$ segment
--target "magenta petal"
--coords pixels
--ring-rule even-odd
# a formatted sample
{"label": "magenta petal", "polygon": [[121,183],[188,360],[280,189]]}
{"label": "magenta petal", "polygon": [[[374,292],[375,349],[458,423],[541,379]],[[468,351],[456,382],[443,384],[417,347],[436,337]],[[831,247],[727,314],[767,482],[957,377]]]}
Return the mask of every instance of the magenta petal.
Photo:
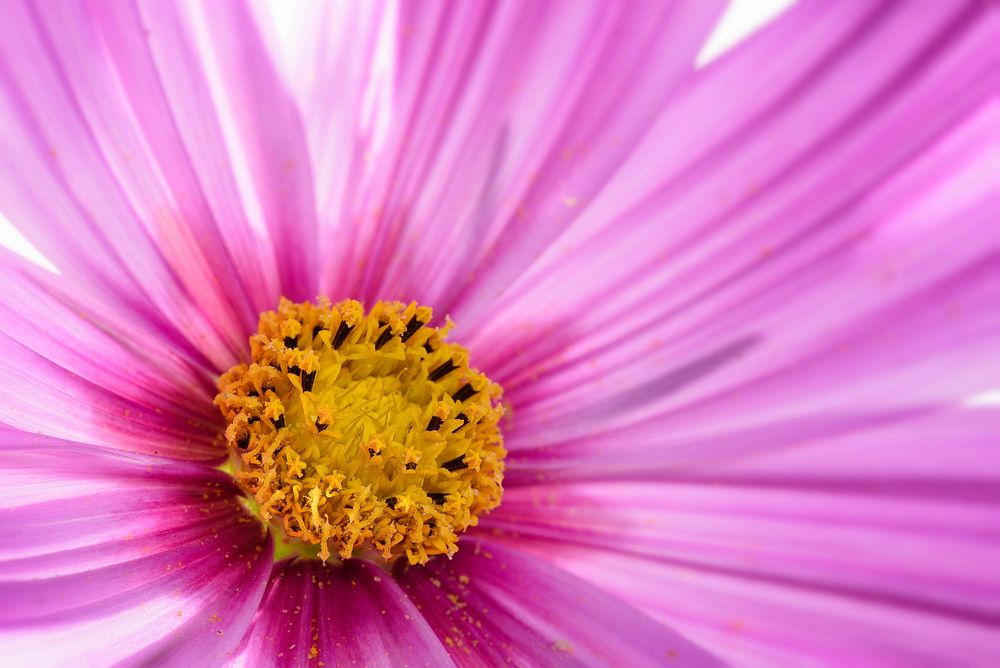
{"label": "magenta petal", "polygon": [[391,576],[368,561],[354,560],[328,566],[317,560],[286,560],[276,564],[259,612],[242,642],[234,662],[240,666],[308,666],[324,664],[328,666],[446,666],[451,664],[447,652],[418,610],[403,593]]}
{"label": "magenta petal", "polygon": [[238,3],[184,6],[168,4],[11,3],[5,7],[0,43],[7,66],[0,84],[0,120],[7,130],[0,141],[0,209],[72,281],[84,285],[110,309],[128,310],[145,319],[152,312],[220,369],[228,367],[243,349],[260,310],[274,306],[280,293],[302,298],[316,296],[312,179],[298,115],[277,79],[244,6]]}
{"label": "magenta petal", "polygon": [[363,260],[364,252],[353,245],[358,229],[378,212],[355,211],[366,180],[370,178],[376,152],[376,137],[381,134],[392,100],[392,76],[385,69],[392,3],[380,0],[356,3],[257,3],[256,8],[262,10],[261,25],[269,29],[279,22],[284,29],[273,35],[272,52],[301,111],[314,178],[318,229],[317,256],[322,259],[323,281],[322,292],[335,298],[358,296],[345,292],[349,286],[344,278],[360,271],[357,261]]}
{"label": "magenta petal", "polygon": [[[202,198],[195,184],[163,181],[163,172],[174,177],[188,165],[176,155],[154,156],[148,143],[171,142],[175,130],[168,115],[151,126],[145,116],[162,101],[155,74],[148,72],[134,110],[130,105],[130,72],[120,80],[96,26],[104,14],[88,14],[82,5],[12,2],[5,7],[5,19],[0,28],[0,49],[9,65],[0,84],[0,120],[6,129],[0,151],[6,160],[0,167],[0,206],[13,224],[56,265],[67,279],[86,285],[114,308],[116,295],[122,303],[146,303],[164,314],[209,357],[219,362],[233,356],[240,341],[238,321],[242,314],[250,324],[249,309],[240,314],[241,289],[227,289],[231,276],[214,274],[205,257],[221,258],[217,249],[198,247],[198,237],[214,240],[218,237],[204,211],[196,209]],[[136,69],[145,62],[142,51],[132,57]],[[137,19],[129,31],[140,37],[142,28]]]}
{"label": "magenta petal", "polygon": [[218,460],[225,454],[216,441],[218,431],[217,423],[202,412],[202,422],[193,410],[188,418],[165,412],[154,404],[127,399],[72,373],[0,332],[0,347],[8,360],[0,384],[0,422],[16,429],[61,439],[126,451],[180,459]]}
{"label": "magenta petal", "polygon": [[[734,384],[794,357],[851,318],[898,299],[988,256],[997,245],[995,189],[986,176],[996,169],[992,150],[998,116],[988,71],[998,15],[980,3],[927,3],[917,7],[856,3],[803,3],[758,40],[702,73],[664,108],[663,123],[634,167],[637,175],[660,175],[659,187],[635,194],[626,190],[589,218],[490,305],[489,317],[466,324],[475,353],[503,386],[523,421],[536,427],[560,417],[579,425],[581,417],[601,416],[602,400],[619,394],[637,412]],[[688,367],[700,361],[701,375]],[[631,172],[623,168],[623,189]]]}
{"label": "magenta petal", "polygon": [[0,332],[73,374],[128,400],[178,415],[181,420],[195,418],[216,420],[217,411],[211,404],[216,389],[212,378],[214,374],[198,353],[185,347],[184,342],[170,336],[170,330],[145,327],[142,319],[121,309],[107,309],[91,295],[44,271],[34,270],[7,252],[0,251]]}
{"label": "magenta petal", "polygon": [[126,458],[89,448],[3,432],[0,453],[0,483],[5,491],[0,503],[0,651],[9,665],[165,665],[219,665],[239,642],[262,596],[270,569],[271,542],[237,502],[237,492],[224,474],[181,463],[167,470],[150,458]]}
{"label": "magenta petal", "polygon": [[[511,455],[509,482],[563,479],[650,479],[689,474],[711,475],[738,459],[875,428],[962,405],[969,397],[995,385],[998,370],[992,362],[1000,353],[1000,312],[994,307],[1000,297],[1000,264],[989,259],[949,277],[916,295],[816,337],[815,351],[762,376],[632,424],[605,416],[606,426],[593,425],[589,434],[567,420],[532,433],[531,425],[516,425],[511,436],[511,448],[524,444]],[[887,464],[874,473],[891,472],[892,466]],[[588,423],[590,416],[581,416],[579,420]]]}
{"label": "magenta petal", "polygon": [[715,666],[721,663],[683,637],[613,597],[558,569],[526,554],[486,539],[465,539],[454,559],[435,558],[425,567],[401,567],[398,580],[445,643],[456,663],[466,666],[513,664],[538,666],[561,665],[568,661],[585,665],[666,665],[672,661],[681,666]]}
{"label": "magenta petal", "polygon": [[880,596],[848,597],[842,592],[804,586],[792,586],[778,578],[749,578],[742,574],[698,568],[687,564],[671,565],[652,559],[583,548],[569,548],[557,558],[558,565],[604,588],[608,588],[720,656],[731,665],[762,667],[803,665],[814,666],[994,666],[1000,659],[996,617],[966,617],[946,614],[918,605],[903,605]]}
{"label": "magenta petal", "polygon": [[[141,13],[144,21],[164,22],[165,39],[153,49],[163,69],[178,74],[197,68],[197,61],[210,61],[217,70],[218,79],[208,82],[219,89],[211,91],[223,100],[215,104],[215,110],[225,109],[238,136],[240,158],[245,161],[260,214],[270,233],[270,243],[274,250],[282,295],[295,299],[312,299],[318,290],[317,276],[318,268],[315,188],[306,141],[305,130],[300,113],[279,78],[275,63],[267,52],[246,3],[235,0],[189,5],[179,24],[199,49],[178,60],[178,51],[167,26],[177,20],[170,5],[154,1],[142,2]],[[179,85],[187,85],[179,75]]]}
{"label": "magenta petal", "polygon": [[503,504],[483,520],[481,528],[625,598],[738,665],[845,664],[860,660],[893,665],[963,665],[996,662],[1000,649],[995,630],[1000,621],[1000,516],[1000,470],[995,465],[1000,409],[980,406],[873,422],[866,428],[754,450],[704,469],[662,471],[645,482],[604,477],[601,482],[547,483],[507,488]]}
{"label": "magenta petal", "polygon": [[[482,225],[478,250],[453,259],[454,273],[441,298],[458,320],[472,321],[490,308],[495,298],[537,260],[538,255],[563,234],[601,192],[651,126],[670,96],[691,75],[693,60],[723,5],[711,2],[628,2],[615,3],[599,2],[587,5],[591,13],[580,11],[581,3],[568,3],[564,12],[551,5],[524,5],[532,8],[549,7],[557,27],[553,51],[547,53],[517,32],[517,56],[532,54],[538,60],[523,62],[503,73],[515,80],[509,84],[531,102],[522,107],[501,103],[492,115],[502,119],[494,147],[483,141],[485,150],[497,152],[497,169],[510,180],[488,182],[477,205],[495,206],[493,221],[482,221],[483,212],[475,212],[469,223]],[[584,16],[587,21],[583,39],[570,30],[569,14]],[[523,18],[529,26],[544,26],[543,17]],[[520,126],[527,118],[543,127]],[[432,246],[431,257],[440,258],[440,247]],[[572,63],[568,74],[559,67],[567,62]]]}
{"label": "magenta petal", "polygon": [[[340,233],[330,245],[337,258],[330,265],[324,289],[333,295],[412,297],[437,305],[442,312],[480,308],[492,298],[495,288],[531,262],[537,252],[560,234],[586,201],[595,194],[645,130],[671,91],[692,72],[694,58],[722,3],[714,2],[401,3],[386,54],[389,66],[373,80],[369,112],[355,133],[338,132],[344,154],[355,156],[348,175],[339,175],[334,187],[347,190],[349,199],[324,207]],[[371,33],[363,21],[339,65],[321,64],[317,86],[342,81],[353,57],[358,69],[366,67],[363,56],[371,51]],[[328,105],[320,111],[309,108],[309,123],[330,123]],[[349,98],[340,113],[348,113],[358,102]],[[385,137],[372,138],[380,124]]]}

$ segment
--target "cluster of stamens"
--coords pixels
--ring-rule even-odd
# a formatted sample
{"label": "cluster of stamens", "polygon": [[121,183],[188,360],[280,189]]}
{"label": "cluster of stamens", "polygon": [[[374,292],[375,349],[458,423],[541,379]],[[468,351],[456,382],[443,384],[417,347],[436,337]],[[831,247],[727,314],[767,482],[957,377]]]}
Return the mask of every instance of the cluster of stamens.
{"label": "cluster of stamens", "polygon": [[504,452],[498,421],[502,414],[500,387],[468,365],[468,351],[460,345],[444,341],[448,327],[430,327],[431,309],[411,303],[379,302],[367,313],[359,302],[349,300],[332,305],[327,301],[296,303],[283,299],[277,311],[263,313],[257,331],[250,339],[251,363],[236,366],[221,376],[216,402],[228,422],[225,437],[236,462],[235,479],[257,504],[262,519],[279,524],[285,536],[318,547],[318,556],[325,560],[334,552],[347,559],[360,549],[376,549],[388,562],[405,555],[411,564],[425,563],[430,555],[455,553],[459,534],[501,502]]}

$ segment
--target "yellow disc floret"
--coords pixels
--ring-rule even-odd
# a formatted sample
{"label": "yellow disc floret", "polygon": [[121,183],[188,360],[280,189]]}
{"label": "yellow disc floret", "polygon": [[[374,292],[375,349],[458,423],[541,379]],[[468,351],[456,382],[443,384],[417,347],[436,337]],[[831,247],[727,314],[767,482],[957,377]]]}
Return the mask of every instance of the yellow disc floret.
{"label": "yellow disc floret", "polygon": [[504,451],[497,422],[502,414],[500,387],[468,365],[468,351],[461,346],[444,340],[448,327],[430,327],[431,309],[414,303],[378,302],[367,314],[359,302],[349,300],[332,305],[327,301],[296,303],[282,299],[278,310],[262,313],[257,333],[250,337],[251,363],[237,365],[221,376],[216,402],[229,424],[224,435],[237,462],[235,479],[256,500],[262,518],[279,524],[285,535],[318,547],[318,555],[326,561],[332,551],[347,559],[358,549],[375,549],[389,562],[404,555],[411,564],[425,563],[429,556],[456,552],[458,535],[501,501]]}

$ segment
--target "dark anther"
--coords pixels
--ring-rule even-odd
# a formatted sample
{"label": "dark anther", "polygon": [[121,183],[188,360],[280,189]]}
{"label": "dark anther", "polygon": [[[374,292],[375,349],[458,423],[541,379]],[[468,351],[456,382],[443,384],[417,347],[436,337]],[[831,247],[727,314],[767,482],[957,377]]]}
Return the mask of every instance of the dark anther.
{"label": "dark anther", "polygon": [[260,421],[260,417],[256,416],[250,416],[248,419],[248,424],[253,424]]}
{"label": "dark anther", "polygon": [[435,431],[439,429],[442,424],[442,419],[436,416],[432,416],[427,426],[426,431]]}
{"label": "dark anther", "polygon": [[458,431],[467,425],[470,421],[468,417],[463,413],[459,413],[455,418],[462,420],[463,424],[460,425],[451,431],[454,433]]}
{"label": "dark anther", "polygon": [[313,329],[312,336],[314,339],[318,337],[318,334],[325,328],[321,325],[316,325]]}
{"label": "dark anther", "polygon": [[470,383],[467,383],[458,390],[452,396],[455,401],[463,401],[471,397],[477,393]]}
{"label": "dark anther", "polygon": [[437,505],[441,505],[445,503],[447,493],[432,492],[428,493],[428,497]]}
{"label": "dark anther", "polygon": [[401,336],[401,341],[404,343],[418,331],[425,324],[417,320],[416,316],[412,316],[407,324],[404,332]]}
{"label": "dark anther", "polygon": [[376,456],[376,451],[372,448],[368,448],[368,452],[369,456],[373,457]]}
{"label": "dark anther", "polygon": [[299,366],[295,365],[289,365],[288,368],[288,373],[295,375],[299,375],[301,370]]}
{"label": "dark anther", "polygon": [[340,347],[354,327],[347,325],[347,322],[342,321],[338,329],[334,339],[333,346],[335,349]]}
{"label": "dark anther", "polygon": [[247,393],[248,398],[249,397],[257,397],[259,396],[259,392],[255,389],[250,389]]}
{"label": "dark anther", "polygon": [[457,368],[452,360],[449,359],[448,361],[437,368],[429,374],[428,379],[432,381],[436,381],[442,378]]}
{"label": "dark anther", "polygon": [[394,497],[390,497],[385,500],[386,505],[391,509],[395,509],[397,503],[397,499]]}
{"label": "dark anther", "polygon": [[463,469],[468,468],[468,464],[464,460],[464,454],[454,458],[443,463],[440,467],[452,472]]}
{"label": "dark anther", "polygon": [[311,371],[303,374],[301,378],[302,383],[302,387],[304,391],[312,391],[314,384],[317,372],[315,371]]}
{"label": "dark anther", "polygon": [[417,468],[417,464],[414,462],[409,462],[405,464],[406,471],[407,470],[414,470]]}
{"label": "dark anther", "polygon": [[386,328],[380,335],[376,341],[374,346],[376,350],[380,349],[387,343],[390,341],[393,335],[391,326],[387,326]]}
{"label": "dark anther", "polygon": [[315,423],[316,428],[318,432],[321,432],[327,429],[330,426],[327,424],[325,424],[317,420]]}
{"label": "dark anther", "polygon": [[296,348],[298,344],[298,341],[297,337],[284,337],[284,344],[286,348]]}
{"label": "dark anther", "polygon": [[423,346],[425,350],[428,354],[432,354],[434,351],[433,347],[431,346],[429,341],[425,342]]}
{"label": "dark anther", "polygon": [[237,447],[241,450],[245,450],[248,448],[250,440],[250,434],[244,434],[237,439]]}
{"label": "dark anther", "polygon": [[285,422],[284,415],[280,415],[277,419],[273,420],[274,427],[277,429],[285,428]]}

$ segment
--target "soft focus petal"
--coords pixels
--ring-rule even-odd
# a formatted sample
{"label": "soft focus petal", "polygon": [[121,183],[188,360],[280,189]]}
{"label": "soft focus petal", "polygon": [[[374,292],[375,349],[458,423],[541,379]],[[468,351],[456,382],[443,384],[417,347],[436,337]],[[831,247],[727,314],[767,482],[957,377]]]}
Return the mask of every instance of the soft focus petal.
{"label": "soft focus petal", "polygon": [[[997,247],[995,191],[987,176],[997,163],[994,138],[1000,114],[991,99],[995,69],[989,56],[996,31],[996,14],[980,4],[944,3],[894,7],[806,3],[753,43],[703,73],[664,111],[662,131],[649,136],[646,156],[669,158],[658,170],[641,161],[634,168],[663,175],[659,188],[607,202],[600,216],[584,222],[573,243],[553,252],[509,291],[511,298],[491,306],[491,318],[469,324],[474,352],[506,388],[524,426],[537,430],[558,420],[588,430],[610,405],[637,413],[732,385],[801,356],[824,335],[834,337],[845,324],[982,259]],[[738,95],[770,100],[770,106],[732,104],[733,85],[742,79]],[[801,43],[788,40],[796,30],[809,37]],[[764,72],[762,87],[749,70]],[[761,69],[763,60],[780,65]]]}
{"label": "soft focus petal", "polygon": [[[998,426],[996,413],[963,411],[968,396],[995,386],[1000,374],[1000,236],[996,227],[997,191],[990,179],[1000,161],[995,142],[1000,112],[993,99],[995,14],[978,4],[921,5],[925,20],[916,21],[910,7],[803,4],[762,37],[706,72],[663,116],[689,131],[673,142],[656,140],[663,187],[639,181],[633,203],[603,201],[603,217],[580,221],[580,231],[511,289],[506,305],[477,327],[476,351],[487,357],[513,404],[507,498],[482,527],[626,599],[738,665],[862,664],[923,665],[993,663],[1000,652],[995,568],[1000,515],[991,458]],[[780,51],[783,60],[741,88],[737,73]],[[707,104],[723,95],[762,97],[761,106]],[[803,48],[790,41],[797,26],[804,37]]]}
{"label": "soft focus petal", "polygon": [[[779,578],[752,578],[741,572],[714,571],[581,547],[559,555],[561,566],[604,587],[609,588],[717,654],[732,665],[747,666],[801,665],[820,666],[993,666],[999,659],[996,617],[965,617],[948,608],[928,607],[921,602],[888,600],[879,592],[857,592],[857,597],[818,588],[790,586]],[[669,592],[668,596],[653,596],[650,592]]]}
{"label": "soft focus petal", "polygon": [[180,463],[166,470],[150,458],[124,458],[86,446],[5,430],[0,433],[0,481],[4,490],[0,504],[0,650],[7,665],[191,665],[218,664],[236,647],[257,608],[269,575],[271,547],[259,524],[244,512],[236,499],[237,492],[223,474]]}
{"label": "soft focus petal", "polygon": [[467,666],[493,665],[511,662],[517,665],[663,665],[673,662],[680,666],[722,665],[698,646],[613,597],[540,560],[485,539],[467,539],[453,560],[435,559],[425,567],[404,567],[398,576],[401,585],[445,643],[456,663]]}
{"label": "soft focus petal", "polygon": [[[522,269],[577,216],[576,204],[597,192],[648,126],[672,90],[691,73],[693,60],[720,7],[716,2],[458,3],[434,2],[367,10],[321,11],[316,19],[326,26],[355,19],[359,30],[339,51],[314,47],[321,57],[314,73],[291,75],[305,104],[311,140],[321,142],[314,153],[336,142],[345,158],[338,167],[320,167],[333,181],[334,194],[344,193],[351,201],[325,201],[321,214],[332,253],[323,290],[335,296],[416,298],[448,311],[457,300],[480,304],[510,272]],[[325,99],[366,72],[374,73],[364,96],[350,92],[332,120]],[[390,39],[375,30],[376,14]],[[366,61],[374,52],[386,62]],[[331,30],[318,30],[324,40]],[[322,130],[335,123],[331,135]],[[381,37],[387,47],[375,48]]]}
{"label": "soft focus petal", "polygon": [[336,566],[327,566],[317,560],[286,560],[276,564],[259,612],[241,644],[234,663],[240,666],[299,666],[316,665],[339,666],[446,666],[451,664],[446,651],[417,608],[403,593],[392,577],[371,563],[353,559]]}
{"label": "soft focus petal", "polygon": [[[918,401],[958,400],[995,385],[997,368],[982,363],[982,351],[996,343],[997,311],[992,308],[1000,248],[1000,234],[995,225],[998,196],[988,176],[1000,160],[996,144],[989,139],[1000,127],[1000,106],[990,103],[904,168],[838,215],[837,223],[816,231],[799,250],[790,249],[774,264],[769,259],[716,292],[682,305],[653,326],[587,354],[542,363],[534,372],[543,376],[529,386],[514,380],[508,397],[519,410],[517,428],[534,431],[544,428],[550,437],[565,438],[596,429],[610,412],[620,415],[615,427],[643,416],[684,411],[687,406],[710,403],[721,409],[720,396],[735,396],[733,389],[755,387],[768,375],[794,393],[808,388],[790,384],[793,377],[821,380],[815,373],[824,368],[822,383],[848,386],[884,374],[877,387],[888,389],[892,376],[900,380],[899,394],[885,393],[882,406]],[[952,357],[967,373],[931,376],[938,382],[925,386],[913,385],[909,363],[930,372],[913,355],[919,347],[922,354]],[[847,238],[826,238],[827,231],[846,221],[857,225]],[[876,336],[905,336],[903,347]],[[875,350],[891,351],[899,351],[874,360]]]}
{"label": "soft focus petal", "polygon": [[[153,310],[220,369],[237,357],[260,309],[273,305],[281,291],[297,296],[313,296],[316,284],[307,277],[316,264],[311,258],[312,185],[298,120],[274,77],[241,5],[216,3],[200,6],[61,3],[14,4],[7,4],[2,28],[3,80],[0,84],[0,118],[6,127],[1,146],[0,210],[71,280],[86,284],[110,309],[128,305],[137,316]],[[252,184],[253,202],[241,192],[242,169]],[[235,125],[239,137],[224,133]]]}
{"label": "soft focus petal", "polygon": [[[508,482],[566,479],[655,479],[663,476],[711,472],[742,457],[796,447],[803,442],[857,432],[964,404],[967,398],[996,385],[1000,365],[1000,262],[990,257],[979,264],[949,277],[908,299],[889,306],[842,329],[832,329],[817,338],[815,351],[781,368],[698,401],[694,401],[631,424],[617,421],[612,412],[602,416],[605,424],[594,424],[590,434],[574,434],[570,427],[533,433],[516,425],[511,432],[526,448],[511,454]],[[882,458],[873,474],[892,473],[894,461]]]}
{"label": "soft focus petal", "polygon": [[1000,470],[994,465],[1000,410],[985,406],[889,420],[868,428],[764,448],[694,472],[661,472],[659,481],[550,484],[507,488],[503,505],[483,521],[483,528],[612,591],[739,664],[766,665],[811,662],[830,666],[859,660],[911,665],[990,664],[1000,656],[1000,642],[994,630],[1000,623],[1000,518]]}

